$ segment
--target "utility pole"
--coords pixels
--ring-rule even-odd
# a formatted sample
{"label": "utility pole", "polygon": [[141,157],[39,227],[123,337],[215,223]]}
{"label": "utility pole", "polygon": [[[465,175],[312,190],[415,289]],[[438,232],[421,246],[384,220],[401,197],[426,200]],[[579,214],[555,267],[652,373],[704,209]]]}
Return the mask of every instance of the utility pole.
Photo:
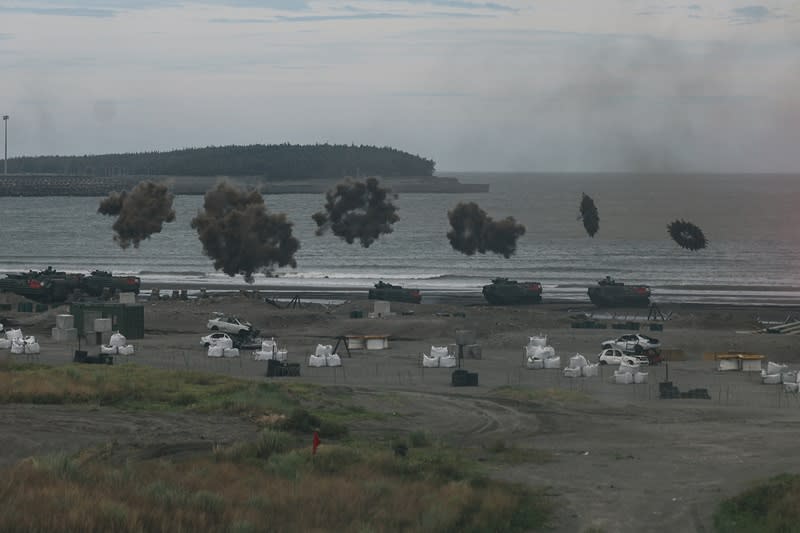
{"label": "utility pole", "polygon": [[7,127],[9,115],[3,115],[4,127],[4,134],[5,132],[4,139],[4,174],[7,174]]}

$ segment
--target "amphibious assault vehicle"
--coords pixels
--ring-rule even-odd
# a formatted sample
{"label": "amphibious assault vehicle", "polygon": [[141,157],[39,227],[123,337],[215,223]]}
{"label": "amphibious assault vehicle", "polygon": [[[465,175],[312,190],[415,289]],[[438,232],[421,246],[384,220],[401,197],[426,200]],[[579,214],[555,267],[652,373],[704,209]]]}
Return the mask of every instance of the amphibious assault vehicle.
{"label": "amphibious assault vehicle", "polygon": [[622,306],[631,307],[647,307],[650,303],[650,298],[651,292],[649,287],[645,285],[627,285],[616,281],[607,275],[605,279],[598,281],[598,285],[588,289],[588,294],[591,301],[598,307],[618,307]]}
{"label": "amphibious assault vehicle", "polygon": [[490,285],[484,286],[482,292],[487,302],[492,305],[520,305],[541,303],[542,285],[537,282],[519,282],[502,278],[495,278]]}
{"label": "amphibious assault vehicle", "polygon": [[417,304],[421,302],[421,295],[419,289],[407,289],[400,286],[390,284],[379,281],[374,288],[369,290],[368,299],[413,303]]}
{"label": "amphibious assault vehicle", "polygon": [[114,276],[108,272],[96,270],[89,275],[62,272],[49,267],[41,271],[32,271],[15,274],[9,274],[4,278],[0,279],[0,291],[14,293],[40,303],[58,303],[66,301],[77,293],[100,298],[106,288],[111,292],[131,292],[138,293],[140,288],[140,278],[133,276]]}

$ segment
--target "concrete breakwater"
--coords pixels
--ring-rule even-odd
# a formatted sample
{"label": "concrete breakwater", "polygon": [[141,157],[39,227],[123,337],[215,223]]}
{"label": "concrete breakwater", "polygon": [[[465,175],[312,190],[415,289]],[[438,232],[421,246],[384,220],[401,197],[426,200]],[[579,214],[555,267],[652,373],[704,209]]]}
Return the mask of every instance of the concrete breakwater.
{"label": "concrete breakwater", "polygon": [[[325,179],[297,181],[267,181],[260,177],[190,176],[124,176],[102,177],[73,175],[41,174],[9,174],[0,176],[0,196],[104,196],[113,191],[129,190],[142,180],[165,181],[176,195],[202,195],[220,181],[227,180],[246,186],[258,188],[263,194],[317,194],[326,192],[340,180],[331,180]],[[461,183],[456,178],[444,177],[395,177],[382,178],[382,182],[391,187],[394,192],[401,193],[475,193],[488,192],[489,188],[488,184]]]}

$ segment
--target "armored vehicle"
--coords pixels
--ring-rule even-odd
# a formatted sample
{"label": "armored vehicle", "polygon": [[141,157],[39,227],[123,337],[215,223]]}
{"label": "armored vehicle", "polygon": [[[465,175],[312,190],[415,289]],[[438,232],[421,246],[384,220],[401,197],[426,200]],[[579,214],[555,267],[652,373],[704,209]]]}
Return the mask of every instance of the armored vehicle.
{"label": "armored vehicle", "polygon": [[419,289],[407,289],[400,286],[390,284],[379,281],[374,288],[369,290],[368,299],[413,303],[417,304],[421,302],[421,295]]}
{"label": "armored vehicle", "polygon": [[490,285],[485,285],[482,291],[484,297],[489,304],[494,305],[520,305],[541,303],[542,285],[537,282],[519,282],[502,278],[495,278]]}
{"label": "armored vehicle", "polygon": [[88,276],[83,277],[81,289],[88,294],[92,296],[101,296],[105,288],[108,288],[110,292],[133,292],[138,294],[140,287],[140,278],[135,276],[113,276],[110,272],[98,270],[95,270]]}
{"label": "armored vehicle", "polygon": [[598,307],[618,307],[622,306],[631,307],[647,307],[650,303],[650,298],[651,292],[649,287],[645,285],[627,285],[616,281],[607,275],[606,278],[599,281],[597,286],[588,288],[588,294],[591,301]]}
{"label": "armored vehicle", "polygon": [[109,272],[95,271],[89,276],[81,274],[58,271],[49,267],[41,271],[30,271],[17,274],[9,274],[4,278],[0,280],[0,291],[11,292],[40,303],[58,303],[66,301],[77,292],[96,297],[102,296],[104,287],[109,287],[110,292],[130,292],[139,293],[140,279],[134,276],[112,276]]}

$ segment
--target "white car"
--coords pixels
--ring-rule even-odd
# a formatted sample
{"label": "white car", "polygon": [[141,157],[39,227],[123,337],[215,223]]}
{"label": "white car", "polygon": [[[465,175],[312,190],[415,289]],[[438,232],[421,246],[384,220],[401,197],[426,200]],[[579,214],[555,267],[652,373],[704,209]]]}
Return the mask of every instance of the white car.
{"label": "white car", "polygon": [[640,365],[649,363],[647,356],[633,356],[624,354],[621,350],[614,348],[606,348],[598,356],[598,363],[602,365],[619,365],[623,362],[629,365]]}
{"label": "white car", "polygon": [[241,320],[234,316],[219,315],[209,320],[207,324],[208,329],[224,332],[235,335],[253,332],[253,327],[249,322]]}
{"label": "white car", "polygon": [[659,354],[661,346],[658,340],[642,334],[630,334],[623,335],[616,339],[604,341],[601,348],[605,349],[614,348],[620,350],[626,354]]}
{"label": "white car", "polygon": [[226,333],[219,332],[215,332],[208,335],[201,337],[201,344],[206,347],[216,344],[220,339],[226,339],[231,342],[233,346],[233,342],[230,336]]}

